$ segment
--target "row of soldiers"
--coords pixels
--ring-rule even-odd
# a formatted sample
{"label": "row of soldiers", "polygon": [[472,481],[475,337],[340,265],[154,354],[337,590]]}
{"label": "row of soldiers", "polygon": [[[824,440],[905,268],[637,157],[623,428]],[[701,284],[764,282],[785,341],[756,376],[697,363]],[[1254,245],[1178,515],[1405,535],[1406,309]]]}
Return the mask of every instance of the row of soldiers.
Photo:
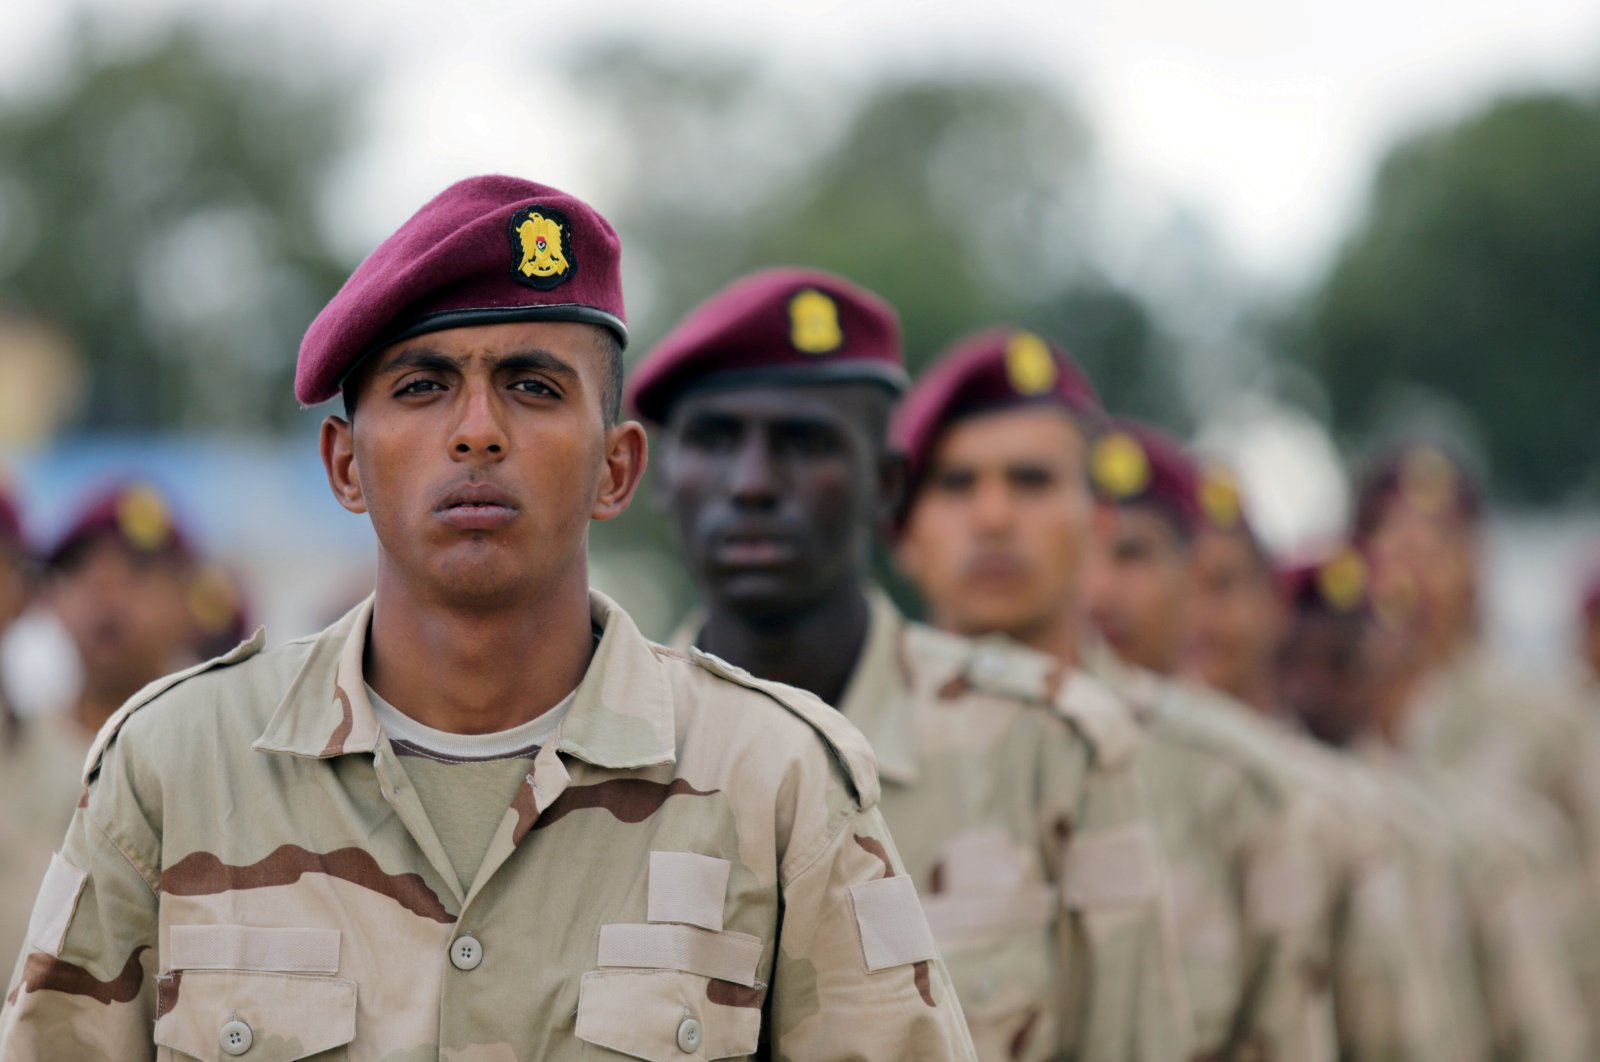
{"label": "row of soldiers", "polygon": [[[1600,727],[1578,686],[1542,689],[1505,674],[1477,638],[1478,536],[1484,507],[1470,477],[1443,449],[1404,447],[1368,474],[1350,544],[1280,572],[1253,529],[1236,485],[1158,428],[1106,412],[1082,370],[1057,343],[1021,328],[997,327],[956,342],[915,382],[905,372],[896,313],[881,299],[838,275],[777,268],[741,279],[705,301],[640,360],[624,382],[568,363],[557,327],[623,337],[614,232],[588,207],[546,187],[493,177],[449,189],[368,259],[316,323],[302,348],[298,396],[309,405],[343,391],[347,415],[324,424],[323,454],[335,496],[356,512],[371,509],[382,549],[378,595],[319,637],[263,653],[259,640],[139,694],[100,733],[68,842],[52,863],[0,1018],[0,1058],[142,1056],[155,1043],[195,1056],[585,1058],[583,1045],[638,1058],[1316,1059],[1496,1060],[1593,1058],[1600,999]],[[379,677],[410,560],[451,556],[448,578],[557,553],[577,533],[569,519],[507,558],[498,538],[532,505],[493,470],[524,458],[517,431],[545,446],[546,463],[589,452],[560,449],[566,394],[592,392],[607,443],[586,522],[622,510],[642,468],[642,437],[606,413],[606,393],[654,429],[654,493],[671,518],[702,603],[664,647],[631,649],[625,616],[596,594],[586,675],[513,752],[454,738],[413,691]],[[424,412],[448,413],[448,461],[474,474],[429,502],[426,527],[410,538],[383,462],[420,436]],[[906,617],[872,575],[873,544],[884,541],[927,621]],[[509,759],[509,807],[473,847],[463,807],[506,807],[477,791]]]}
{"label": "row of soldiers", "polygon": [[[1600,1002],[1600,722],[1578,688],[1540,688],[1507,675],[1477,638],[1480,496],[1464,465],[1433,444],[1403,445],[1377,462],[1361,484],[1353,540],[1285,573],[1273,565],[1226,470],[1204,466],[1159,427],[1108,415],[1079,366],[1057,345],[1032,332],[1000,326],[956,342],[894,403],[899,353],[892,312],[879,298],[833,275],[781,269],[741,280],[697,309],[637,368],[630,393],[635,412],[660,427],[657,475],[706,605],[674,639],[816,693],[866,732],[879,758],[885,814],[921,895],[983,1058],[1048,1058],[1064,1041],[1074,1057],[1137,1057],[1148,1044],[1132,984],[1109,973],[1137,962],[1094,909],[1164,886],[1198,1058],[1433,1059],[1592,1058],[1587,1017]],[[927,610],[928,626],[906,620],[870,583],[861,545],[877,527]],[[1056,912],[1036,889],[1059,889],[1061,946],[1079,949],[1052,980],[1028,947]],[[1023,709],[1050,703],[1072,726],[1062,735]],[[1129,774],[1142,786],[1142,801],[1112,796]],[[1063,982],[1078,997],[1064,1010],[1048,994]],[[1118,732],[1119,703],[1137,723],[1137,736]],[[1146,853],[1138,826],[1153,826],[1155,851]]]}

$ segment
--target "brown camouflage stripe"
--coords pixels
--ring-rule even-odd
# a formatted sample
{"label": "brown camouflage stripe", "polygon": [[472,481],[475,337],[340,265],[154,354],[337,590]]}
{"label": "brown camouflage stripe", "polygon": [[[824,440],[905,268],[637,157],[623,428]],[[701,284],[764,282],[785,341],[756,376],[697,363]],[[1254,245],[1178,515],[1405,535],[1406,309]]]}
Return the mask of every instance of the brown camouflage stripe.
{"label": "brown camouflage stripe", "polygon": [[669,797],[676,795],[707,796],[716,795],[720,790],[699,791],[683,778],[676,778],[667,784],[636,778],[619,778],[585,786],[570,786],[552,803],[533,825],[532,829],[543,829],[575,811],[599,808],[609,812],[620,822],[634,824],[641,822],[657,812]]}
{"label": "brown camouflage stripe", "polygon": [[[883,843],[876,839],[855,834],[853,839],[863,849],[884,863],[884,878],[896,876],[887,850]],[[935,1007],[936,1003],[932,996],[929,963],[925,960],[912,964],[915,984],[924,1003],[930,1007]]]}
{"label": "brown camouflage stripe", "polygon": [[179,997],[183,972],[180,968],[157,978],[157,1003],[156,1016],[158,1020],[169,1012],[176,1006]]}
{"label": "brown camouflage stripe", "polygon": [[226,864],[210,852],[193,852],[163,872],[160,885],[165,893],[190,896],[215,895],[233,891],[291,884],[307,873],[321,873],[346,881],[388,897],[415,915],[449,925],[456,919],[417,873],[388,874],[369,852],[352,846],[322,854],[286,843],[255,864],[240,866]]}
{"label": "brown camouflage stripe", "polygon": [[1013,1059],[1021,1059],[1025,1057],[1026,1049],[1041,1015],[1038,1009],[1030,1008],[1024,1023],[1013,1037],[1008,1048],[1009,1056]]}
{"label": "brown camouflage stripe", "polygon": [[760,1009],[764,1001],[765,988],[760,986],[747,987],[717,978],[710,978],[707,987],[707,998],[709,1002],[723,1006],[753,1009]]}
{"label": "brown camouflage stripe", "polygon": [[48,991],[88,997],[104,1004],[131,1002],[139,996],[144,976],[141,957],[148,945],[137,946],[117,976],[107,981],[101,981],[83,967],[41,952],[29,954],[23,970],[20,986],[30,993]]}
{"label": "brown camouflage stripe", "polygon": [[335,686],[335,695],[341,707],[341,721],[332,733],[321,754],[325,757],[340,753],[353,730],[353,709],[349,698],[343,687]]}

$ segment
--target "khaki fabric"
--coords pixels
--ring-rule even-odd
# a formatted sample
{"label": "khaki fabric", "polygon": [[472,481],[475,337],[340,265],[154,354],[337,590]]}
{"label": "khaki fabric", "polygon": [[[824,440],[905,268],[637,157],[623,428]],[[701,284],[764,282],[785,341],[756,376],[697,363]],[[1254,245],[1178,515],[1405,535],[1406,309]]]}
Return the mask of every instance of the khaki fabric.
{"label": "khaki fabric", "polygon": [[[705,654],[686,656],[648,644],[622,610],[595,594],[592,611],[604,637],[555,740],[543,746],[502,819],[477,877],[464,891],[365,696],[361,665],[371,601],[320,634],[264,653],[260,636],[224,657],[143,691],[104,730],[92,755],[87,805],[76,813],[60,855],[83,876],[74,896],[64,887],[40,895],[40,909],[70,912],[60,947],[30,951],[17,966],[0,1023],[0,1059],[212,1059],[243,1022],[255,1044],[245,1057],[480,1062],[611,1058],[973,1058],[973,1049],[945,967],[931,958],[869,970],[863,942],[889,915],[863,916],[851,907],[851,888],[905,873],[877,806],[878,782],[869,746],[838,714],[802,692],[758,680]],[[652,853],[682,852],[728,863],[720,931],[649,920]],[[274,970],[261,963],[174,965],[173,933],[192,960],[198,935],[249,956],[290,956]],[[327,932],[339,934],[333,974],[289,968],[327,959]],[[917,909],[904,901],[885,905],[896,920]]]}
{"label": "khaki fabric", "polygon": [[83,788],[81,778],[88,742],[77,726],[64,717],[44,716],[23,721],[14,746],[0,745],[0,967],[8,971],[22,948],[35,896],[55,848],[67,828]]}
{"label": "khaki fabric", "polygon": [[1431,956],[1449,993],[1449,1012],[1464,1059],[1592,1059],[1590,1032],[1563,942],[1570,923],[1565,905],[1564,826],[1548,806],[1449,772],[1425,767],[1374,741],[1358,750],[1365,761],[1382,772],[1386,789],[1415,825],[1411,838],[1419,854],[1418,879],[1431,895],[1424,924]]}
{"label": "khaki fabric", "polygon": [[1508,794],[1507,798],[1528,807],[1528,800],[1542,802],[1555,812],[1566,838],[1556,843],[1566,854],[1558,871],[1569,961],[1591,1013],[1600,1014],[1600,720],[1585,712],[1578,697],[1556,680],[1534,680],[1511,671],[1483,645],[1469,645],[1420,689],[1408,708],[1399,744],[1403,753],[1426,767]]}
{"label": "khaki fabric", "polygon": [[1257,738],[1245,739],[1236,713],[1220,708],[1215,694],[1123,665],[1103,643],[1085,647],[1086,667],[1132,704],[1145,730],[1139,765],[1171,875],[1182,966],[1196,1030],[1197,1058],[1318,1060],[1336,1058],[1336,1028],[1330,984],[1330,879],[1318,851],[1318,809],[1301,788],[1289,784]]}
{"label": "khaki fabric", "polygon": [[401,755],[400,766],[416,793],[463,891],[471,885],[492,842],[504,810],[510,805],[530,768],[532,757],[463,762],[432,759],[423,755]]}
{"label": "khaki fabric", "polygon": [[[1129,712],[1108,690],[1085,675],[1069,673],[1052,659],[999,638],[967,640],[904,619],[882,593],[873,594],[869,633],[840,708],[873,744],[883,781],[882,806],[951,973],[981,1059],[1157,1060],[1189,1058],[1190,1028],[1166,889],[1166,877],[1136,766],[1139,735]],[[701,624],[692,616],[676,635],[679,645],[692,642]]]}

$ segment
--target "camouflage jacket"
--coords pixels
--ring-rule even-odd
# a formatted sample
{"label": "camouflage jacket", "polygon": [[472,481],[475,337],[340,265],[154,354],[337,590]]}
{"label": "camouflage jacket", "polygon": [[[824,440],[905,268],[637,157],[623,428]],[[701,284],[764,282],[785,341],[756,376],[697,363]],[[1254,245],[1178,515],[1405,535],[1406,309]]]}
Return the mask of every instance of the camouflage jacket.
{"label": "camouflage jacket", "polygon": [[[1130,713],[1105,688],[1083,673],[1069,674],[1053,660],[997,637],[972,641],[907,621],[881,592],[873,595],[869,634],[839,707],[873,744],[883,782],[882,809],[920,894],[982,1059],[1164,1060],[1188,1057],[1190,1028],[1165,889],[1165,873],[1134,764],[1139,737]],[[686,644],[700,628],[693,616],[677,637]]]}
{"label": "camouflage jacket", "polygon": [[1121,664],[1104,644],[1085,649],[1086,666],[1133,705],[1146,735],[1138,760],[1171,874],[1183,970],[1194,1017],[1199,1059],[1250,1062],[1269,1059],[1322,1060],[1334,1058],[1336,1034],[1329,980],[1329,882],[1318,856],[1314,805],[1248,742],[1240,740],[1239,726],[1200,689]]}
{"label": "camouflage jacket", "polygon": [[1600,1013],[1600,722],[1582,710],[1572,694],[1554,682],[1531,681],[1507,669],[1484,646],[1468,646],[1420,689],[1407,709],[1400,750],[1424,766],[1506,793],[1508,801],[1527,806],[1528,800],[1542,801],[1559,816],[1565,865],[1558,870],[1570,962],[1592,1012]]}
{"label": "camouflage jacket", "polygon": [[23,944],[33,900],[49,864],[52,851],[66,829],[80,792],[83,761],[87,751],[87,740],[68,719],[42,715],[22,722],[13,746],[0,746],[0,968],[10,969]]}
{"label": "camouflage jacket", "polygon": [[261,635],[227,655],[140,693],[104,729],[90,758],[87,795],[46,878],[0,1024],[0,1059],[177,1058],[456,1060],[803,1058],[972,1058],[972,1047],[949,980],[877,807],[876,771],[868,744],[832,710],[799,691],[760,681],[705,654],[683,655],[648,644],[622,610],[595,594],[592,614],[604,635],[569,712],[506,810],[478,876],[464,893],[365,696],[361,665],[371,601],[321,634],[263,653]]}
{"label": "camouflage jacket", "polygon": [[1358,748],[1364,760],[1380,773],[1396,807],[1411,820],[1411,841],[1420,856],[1417,879],[1430,891],[1422,920],[1427,946],[1448,992],[1449,1018],[1463,1059],[1589,1060],[1590,1030],[1563,944],[1568,925],[1564,845],[1567,835],[1557,815],[1543,802],[1410,761],[1377,741],[1366,741]]}

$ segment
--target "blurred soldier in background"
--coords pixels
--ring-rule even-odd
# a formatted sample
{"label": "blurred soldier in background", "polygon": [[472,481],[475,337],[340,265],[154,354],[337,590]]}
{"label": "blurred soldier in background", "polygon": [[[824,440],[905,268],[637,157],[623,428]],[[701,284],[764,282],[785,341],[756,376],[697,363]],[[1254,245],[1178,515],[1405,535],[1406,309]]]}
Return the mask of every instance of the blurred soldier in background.
{"label": "blurred soldier in background", "polygon": [[177,524],[171,504],[155,487],[144,483],[127,483],[108,488],[92,498],[53,548],[47,561],[47,600],[76,647],[82,664],[83,686],[62,720],[75,736],[79,761],[97,732],[122,703],[148,683],[196,661],[196,630],[189,595],[196,562],[191,537]]}
{"label": "blurred soldier in background", "polygon": [[[188,596],[193,557],[189,536],[176,524],[169,504],[153,486],[130,482],[102,490],[88,501],[47,557],[44,596],[79,653],[83,681],[74,701],[58,710],[28,717],[5,773],[6,805],[0,812],[30,834],[43,853],[28,859],[21,879],[1,899],[9,916],[25,917],[46,868],[50,850],[64,834],[81,792],[83,762],[95,735],[116,709],[140,688],[194,660],[194,626]],[[7,964],[21,945],[20,935],[5,940]]]}
{"label": "blurred soldier in background", "polygon": [[[959,342],[920,379],[896,416],[894,438],[909,462],[911,486],[895,559],[922,593],[935,626],[968,636],[1001,635],[1049,653],[1065,666],[1094,668],[1104,654],[1085,627],[1084,568],[1097,513],[1087,474],[1091,442],[1103,419],[1095,393],[1077,365],[1058,347],[1031,333],[998,329]],[[1167,712],[1162,681],[1128,681],[1124,667],[1102,666],[1147,727],[1139,759],[1172,877],[1182,965],[1196,1024],[1198,1058],[1331,1057],[1332,1033],[1320,974],[1310,977],[1304,909],[1320,910],[1305,835],[1277,782],[1211,734],[1189,733],[1179,712]],[[1182,628],[1175,624],[1162,632],[1124,631],[1166,643],[1174,658]],[[1248,897],[1239,896],[1237,884],[1252,882]],[[1187,579],[1187,566],[1177,565],[1173,577]]]}
{"label": "blurred soldier in background", "polygon": [[1416,954],[1446,1018],[1438,1034],[1443,1057],[1479,1060],[1587,1058],[1580,1004],[1567,974],[1557,926],[1539,910],[1552,903],[1537,847],[1529,837],[1541,829],[1537,815],[1509,816],[1500,795],[1484,796],[1474,783],[1402,760],[1384,736],[1381,679],[1393,646],[1393,634],[1374,616],[1367,565],[1354,548],[1344,548],[1282,577],[1287,611],[1276,680],[1285,709],[1320,741],[1358,757],[1383,791],[1386,821],[1398,832],[1406,858],[1408,893],[1417,912]]}
{"label": "blurred soldier in background", "polygon": [[1194,583],[1184,655],[1184,670],[1196,680],[1266,715],[1278,714],[1280,707],[1273,684],[1275,677],[1273,657],[1281,637],[1284,616],[1273,565],[1247,517],[1239,485],[1231,470],[1215,462],[1202,466],[1199,495],[1204,518],[1191,548]]}
{"label": "blurred soldier in background", "polygon": [[[24,612],[31,600],[35,573],[33,559],[26,545],[17,503],[4,478],[0,476],[0,638]],[[19,721],[4,684],[0,681],[0,753],[14,746],[19,737]]]}
{"label": "blurred soldier in background", "polygon": [[[38,816],[35,781],[27,768],[33,757],[31,727],[26,729],[12,708],[4,686],[0,684],[0,963],[9,966],[21,946],[32,899],[63,825],[60,814]],[[16,500],[0,481],[0,637],[27,608],[35,576],[32,557],[26,545]],[[72,795],[64,795],[69,815]],[[69,785],[74,781],[72,772],[67,775]]]}
{"label": "blurred soldier in background", "polygon": [[[986,1059],[1156,1060],[1184,1057],[1189,1030],[1160,892],[1163,876],[1132,761],[1138,736],[1130,716],[1097,685],[1026,649],[947,636],[905,619],[868,578],[869,545],[896,502],[902,466],[885,448],[890,407],[904,383],[897,321],[882,300],[828,273],[774,269],[739,281],[692,312],[635,370],[630,399],[643,418],[663,425],[656,475],[707,608],[685,624],[677,640],[832,700],[874,743],[884,782],[882,805],[958,989],[980,1056]],[[1036,337],[1024,337],[1021,367],[1047,389],[1056,368]]]}
{"label": "blurred soldier in background", "polygon": [[[1590,576],[1584,590],[1580,612],[1581,657],[1592,702],[1600,697],[1600,564]],[[1590,711],[1600,710],[1600,703],[1591,703]]]}
{"label": "blurred soldier in background", "polygon": [[1566,907],[1572,912],[1569,939],[1575,969],[1592,1012],[1600,1014],[1600,725],[1580,711],[1570,690],[1511,672],[1480,637],[1483,492],[1463,462],[1438,445],[1406,444],[1375,461],[1362,480],[1357,496],[1356,535],[1372,569],[1374,601],[1391,635],[1385,650],[1385,730],[1401,754],[1421,764],[1470,779],[1480,789],[1505,791],[1507,802],[1545,802],[1558,815],[1567,836],[1554,842],[1568,863]]}

